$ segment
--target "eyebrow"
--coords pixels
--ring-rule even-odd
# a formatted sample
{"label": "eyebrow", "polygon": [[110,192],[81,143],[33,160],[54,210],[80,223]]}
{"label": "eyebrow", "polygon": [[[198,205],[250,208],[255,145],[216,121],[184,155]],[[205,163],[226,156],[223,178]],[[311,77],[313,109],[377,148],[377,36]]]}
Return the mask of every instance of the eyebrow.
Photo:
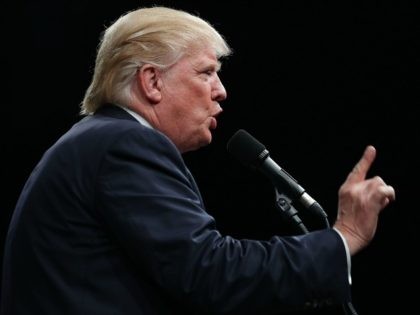
{"label": "eyebrow", "polygon": [[204,66],[205,69],[211,69],[209,68],[213,69],[213,67],[216,72],[220,71],[222,64],[220,61],[216,61],[218,62],[215,64],[212,63],[211,65]]}
{"label": "eyebrow", "polygon": [[209,63],[208,65],[206,61],[199,62],[194,65],[194,63],[193,62],[193,67],[197,69],[196,70],[202,69],[211,70],[215,70],[216,72],[220,71],[222,64],[223,63],[219,60],[217,60],[215,64],[212,60],[210,64]]}

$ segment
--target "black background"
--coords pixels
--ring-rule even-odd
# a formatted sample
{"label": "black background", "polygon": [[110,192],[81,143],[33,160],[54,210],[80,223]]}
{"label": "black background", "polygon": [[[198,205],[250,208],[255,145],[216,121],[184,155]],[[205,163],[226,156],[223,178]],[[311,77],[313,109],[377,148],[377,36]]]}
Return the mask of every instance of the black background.
{"label": "black background", "polygon": [[[220,76],[229,94],[212,144],[198,151],[185,154],[185,158],[197,180],[210,213],[214,215],[222,232],[240,238],[268,239],[273,234],[293,234],[298,232],[281,218],[275,209],[273,187],[262,175],[241,166],[226,153],[226,142],[238,128],[244,128],[267,146],[273,159],[296,178],[309,194],[322,204],[332,224],[336,215],[337,193],[339,187],[368,144],[373,144],[379,153],[368,177],[379,175],[396,189],[397,200],[382,212],[376,236],[370,246],[352,258],[353,298],[358,314],[378,314],[391,311],[402,313],[415,312],[419,281],[419,249],[418,169],[419,153],[419,90],[418,67],[420,55],[420,11],[415,2],[350,1],[232,1],[228,2],[170,1],[6,1],[2,11],[2,137],[1,241],[2,245],[14,205],[26,178],[45,150],[79,118],[79,104],[90,81],[99,37],[104,28],[125,11],[153,4],[163,4],[198,14],[216,27],[224,36],[233,49],[233,55],[224,61]],[[302,216],[310,229],[322,228],[322,223],[303,211]]]}

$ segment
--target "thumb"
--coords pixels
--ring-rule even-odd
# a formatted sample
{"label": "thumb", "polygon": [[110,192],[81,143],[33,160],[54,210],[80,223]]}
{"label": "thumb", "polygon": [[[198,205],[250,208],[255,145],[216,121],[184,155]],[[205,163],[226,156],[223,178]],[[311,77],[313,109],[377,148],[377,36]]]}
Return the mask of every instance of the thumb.
{"label": "thumb", "polygon": [[368,171],[370,168],[376,156],[376,150],[372,145],[368,145],[370,146],[367,146],[361,158],[349,174],[346,181],[350,183],[354,183],[359,182],[365,179]]}

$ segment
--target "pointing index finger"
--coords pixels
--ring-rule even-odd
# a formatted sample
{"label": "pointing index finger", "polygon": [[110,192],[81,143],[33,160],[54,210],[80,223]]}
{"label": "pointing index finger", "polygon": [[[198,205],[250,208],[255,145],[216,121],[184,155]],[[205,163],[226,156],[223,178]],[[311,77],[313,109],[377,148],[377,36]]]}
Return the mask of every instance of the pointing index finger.
{"label": "pointing index finger", "polygon": [[372,164],[376,156],[376,150],[372,145],[368,145],[365,150],[362,157],[354,167],[352,171],[348,174],[347,181],[350,182],[358,182],[364,180],[370,167]]}

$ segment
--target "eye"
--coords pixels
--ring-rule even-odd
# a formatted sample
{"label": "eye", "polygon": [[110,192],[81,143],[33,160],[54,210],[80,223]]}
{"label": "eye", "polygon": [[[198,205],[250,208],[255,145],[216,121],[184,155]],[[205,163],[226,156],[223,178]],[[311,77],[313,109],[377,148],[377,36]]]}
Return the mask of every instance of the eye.
{"label": "eye", "polygon": [[200,74],[199,74],[202,79],[206,81],[211,80],[212,80],[212,79],[214,75],[215,71],[211,69],[207,69],[200,71]]}
{"label": "eye", "polygon": [[204,74],[210,76],[215,72],[213,69],[207,69],[203,71]]}
{"label": "eye", "polygon": [[207,78],[211,78],[212,77],[217,76],[218,71],[220,70],[220,66],[218,65],[213,65],[213,64],[206,67],[203,67],[200,72],[201,75]]}

